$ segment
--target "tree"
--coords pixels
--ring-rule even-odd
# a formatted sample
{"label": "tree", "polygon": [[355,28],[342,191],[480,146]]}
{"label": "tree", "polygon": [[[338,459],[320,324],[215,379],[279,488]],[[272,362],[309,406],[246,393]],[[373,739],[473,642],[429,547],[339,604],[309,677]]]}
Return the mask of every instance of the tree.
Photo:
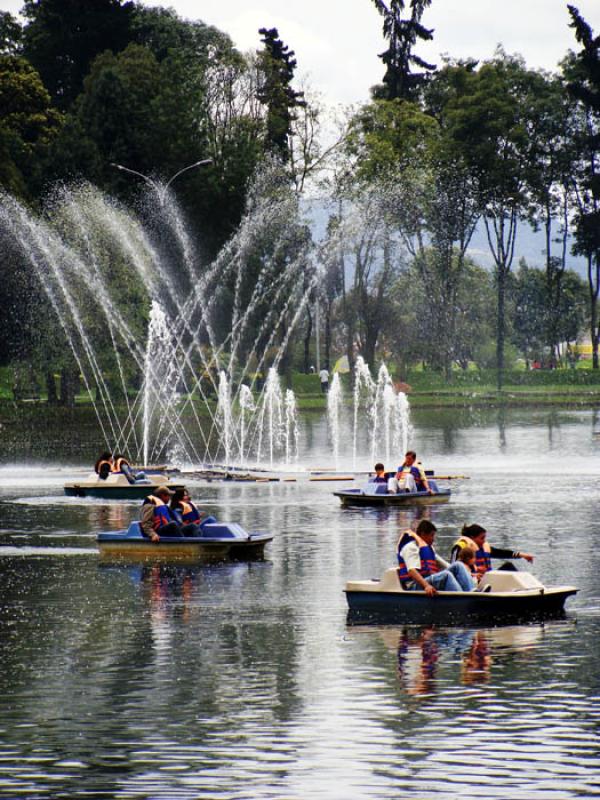
{"label": "tree", "polygon": [[577,192],[577,211],[575,219],[575,241],[574,252],[584,256],[587,261],[588,287],[590,303],[590,322],[594,370],[599,368],[598,344],[600,339],[600,324],[598,310],[598,298],[600,290],[600,35],[596,36],[574,6],[568,6],[571,19],[570,27],[574,29],[576,38],[583,48],[566,63],[564,68],[569,82],[568,89],[577,102],[580,113],[580,121],[577,145],[581,155],[578,166],[575,183]]}
{"label": "tree", "polygon": [[497,285],[497,323],[496,340],[497,384],[500,391],[503,385],[504,351],[506,332],[506,303],[508,280],[514,257],[518,223],[527,210],[526,174],[532,145],[538,134],[531,110],[536,88],[535,73],[528,71],[520,58],[508,56],[500,49],[493,59],[465,76],[463,91],[449,104],[446,111],[448,132],[460,148],[469,170],[477,186],[477,192],[484,219],[489,247],[494,260]]}
{"label": "tree", "polygon": [[21,47],[22,32],[22,28],[17,19],[7,12],[0,11],[0,55],[18,55]]}
{"label": "tree", "polygon": [[42,161],[52,140],[58,133],[63,117],[51,107],[49,95],[35,69],[24,59],[18,56],[0,55],[0,184],[13,193],[20,195],[33,195],[42,180]]}
{"label": "tree", "polygon": [[39,72],[55,104],[61,109],[67,109],[82,89],[84,80],[95,57],[106,49],[116,53],[124,49],[131,40],[130,32],[134,3],[121,0],[25,0],[23,13],[27,21],[23,34],[23,54]]}
{"label": "tree", "polygon": [[558,347],[561,340],[560,334],[563,285],[563,278],[567,267],[568,241],[571,225],[573,192],[572,187],[577,155],[576,140],[576,123],[572,101],[562,80],[540,74],[531,77],[536,87],[532,93],[531,113],[532,139],[525,176],[529,202],[529,220],[535,230],[543,229],[545,243],[547,312],[544,325],[545,343],[554,354],[554,360],[558,360]]}
{"label": "tree", "polygon": [[398,263],[398,243],[393,236],[393,229],[388,211],[389,203],[387,196],[388,188],[383,184],[371,184],[366,186],[360,186],[347,198],[345,214],[330,224],[326,249],[320,256],[330,265],[337,263],[339,269],[345,271],[346,266],[352,278],[351,289],[344,298],[346,306],[344,317],[349,331],[350,351],[357,347],[367,363],[374,367],[377,345],[384,326],[388,307],[388,290]]}
{"label": "tree", "polygon": [[264,49],[259,55],[260,81],[257,92],[257,99],[267,107],[266,134],[267,148],[273,152],[284,162],[289,161],[289,141],[292,134],[292,123],[295,117],[295,110],[305,105],[303,93],[294,90],[291,85],[297,64],[294,54],[279,38],[277,29],[260,28],[259,32],[263,38]]}
{"label": "tree", "polygon": [[437,345],[432,354],[435,367],[443,369],[450,378],[454,352],[457,293],[461,282],[465,255],[480,213],[480,207],[476,184],[460,148],[446,132],[444,120],[439,121],[413,103],[402,100],[377,101],[361,111],[351,123],[348,147],[357,158],[357,174],[368,182],[384,177],[389,186],[387,213],[404,246],[418,268],[431,306],[430,335]]}
{"label": "tree", "polygon": [[558,342],[562,344],[576,341],[583,330],[586,322],[586,289],[584,281],[572,270],[565,270],[562,279],[562,288],[556,309],[554,296],[548,293],[546,272],[535,268],[531,268],[522,259],[511,290],[514,306],[512,340],[528,361],[535,359],[541,360],[544,354],[549,354],[552,363],[558,363],[558,348],[548,346],[547,332],[549,321],[556,318],[555,333]]}
{"label": "tree", "polygon": [[[431,4],[431,0],[410,0],[410,16],[403,20],[402,15],[406,5],[405,0],[390,0],[389,5],[383,0],[373,0],[378,11],[384,19],[383,32],[384,38],[388,40],[388,48],[379,56],[386,67],[382,87],[374,87],[373,98],[391,100],[398,99],[413,100],[417,98],[418,93],[428,74],[435,70],[435,66],[426,62],[414,54],[413,50],[418,40],[429,41],[433,39],[433,31],[424,27],[420,22],[424,12]],[[422,72],[411,72],[415,65]]]}

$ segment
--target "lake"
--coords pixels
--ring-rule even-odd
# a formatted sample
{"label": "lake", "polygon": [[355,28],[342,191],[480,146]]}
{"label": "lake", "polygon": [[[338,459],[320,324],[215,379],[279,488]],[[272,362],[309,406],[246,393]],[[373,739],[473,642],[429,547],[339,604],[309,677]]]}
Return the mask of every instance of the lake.
{"label": "lake", "polygon": [[[94,540],[97,532],[126,526],[138,513],[139,504],[64,498],[62,484],[79,476],[93,455],[63,456],[56,430],[45,456],[32,464],[12,448],[0,471],[0,794],[7,798],[229,799],[236,798],[388,798],[393,797],[567,799],[600,796],[599,724],[600,556],[597,545],[600,498],[600,443],[593,434],[599,424],[593,411],[464,411],[414,412],[412,444],[428,468],[471,477],[454,483],[451,503],[425,511],[438,526],[437,548],[446,557],[463,522],[483,523],[492,544],[535,553],[534,574],[547,584],[576,584],[580,592],[567,602],[567,618],[542,624],[489,628],[347,626],[344,585],[347,579],[377,577],[393,563],[397,535],[414,520],[415,510],[342,510],[330,483],[308,482],[255,484],[188,482],[195,500],[216,517],[275,534],[264,561],[189,566],[100,564]],[[303,419],[303,464],[328,466],[325,422],[319,414]]]}

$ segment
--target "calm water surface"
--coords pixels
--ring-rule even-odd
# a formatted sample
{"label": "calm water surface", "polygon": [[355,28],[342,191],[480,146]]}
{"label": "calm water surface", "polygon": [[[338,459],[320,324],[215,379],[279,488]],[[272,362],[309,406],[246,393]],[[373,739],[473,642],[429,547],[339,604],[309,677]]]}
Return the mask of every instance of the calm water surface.
{"label": "calm water surface", "polygon": [[[456,486],[450,505],[429,511],[437,526],[439,550],[446,555],[463,521],[484,523],[494,545],[527,549],[536,555],[533,572],[546,583],[575,583],[581,592],[568,602],[568,618],[547,624],[487,629],[346,626],[345,580],[374,577],[392,564],[398,531],[413,520],[413,511],[341,510],[328,483],[190,484],[194,495],[211,513],[275,534],[264,562],[185,567],[100,565],[94,543],[97,531],[125,526],[137,513],[137,504],[64,499],[61,484],[77,475],[77,466],[3,466],[0,475],[0,797],[31,798],[340,798],[542,798],[546,800],[600,797],[599,735],[600,557],[597,544],[600,497],[600,444],[592,437],[596,422],[591,412],[415,414],[414,446],[437,471],[471,475]],[[312,418],[305,425],[306,462],[324,463],[326,448],[322,419]]]}

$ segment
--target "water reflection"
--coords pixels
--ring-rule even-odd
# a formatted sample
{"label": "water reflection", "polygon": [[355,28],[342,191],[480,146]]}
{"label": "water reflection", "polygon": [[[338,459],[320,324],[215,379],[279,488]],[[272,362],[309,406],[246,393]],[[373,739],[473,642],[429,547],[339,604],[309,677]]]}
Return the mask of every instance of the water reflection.
{"label": "water reflection", "polygon": [[[437,693],[445,687],[450,669],[454,672],[454,678],[465,686],[489,683],[492,676],[494,662],[509,656],[530,659],[535,648],[542,646],[545,629],[545,625],[508,626],[501,628],[446,629],[433,626],[406,626],[399,628],[380,627],[377,633],[385,647],[396,659],[398,680],[404,692],[411,697],[422,698]],[[348,627],[348,632],[353,634],[366,634],[370,629],[363,627]],[[440,682],[440,672],[444,672],[444,679]]]}
{"label": "water reflection", "polygon": [[[461,410],[414,412],[414,447],[437,472],[471,475],[471,480],[454,483],[449,505],[417,509],[343,510],[327,483],[192,485],[194,497],[218,518],[238,521],[248,530],[268,530],[275,535],[263,562],[203,565],[99,566],[94,538],[99,529],[123,528],[139,513],[139,503],[70,502],[61,497],[64,473],[0,468],[0,544],[45,546],[35,557],[0,556],[0,796],[5,798],[203,800],[299,798],[385,800],[400,795],[421,800],[427,792],[440,800],[517,797],[521,800],[571,800],[598,795],[598,665],[600,553],[595,546],[600,449],[590,436],[591,412],[506,411],[503,450],[497,411]],[[576,584],[582,589],[567,607],[573,621],[496,629],[392,627],[346,628],[345,581],[379,576],[393,562],[399,531],[429,514],[438,528],[439,551],[446,556],[463,522],[485,523],[498,547],[520,546],[537,554],[533,572],[547,584]],[[313,415],[311,463],[327,465],[324,423]]]}

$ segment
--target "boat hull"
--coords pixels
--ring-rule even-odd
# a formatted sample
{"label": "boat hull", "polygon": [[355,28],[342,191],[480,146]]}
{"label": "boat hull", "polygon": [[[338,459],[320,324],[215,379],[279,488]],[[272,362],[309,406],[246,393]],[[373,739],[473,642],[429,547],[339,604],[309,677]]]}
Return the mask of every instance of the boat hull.
{"label": "boat hull", "polygon": [[340,499],[342,507],[386,507],[443,504],[450,500],[451,490],[446,490],[431,494],[425,492],[388,494],[372,494],[364,493],[360,490],[342,490],[333,494]]}
{"label": "boat hull", "polygon": [[536,592],[512,594],[471,592],[440,592],[434,597],[415,591],[398,593],[366,592],[354,592],[346,590],[350,623],[385,623],[460,625],[467,623],[495,625],[563,617],[566,599],[578,591],[573,587],[557,587]]}
{"label": "boat hull", "polygon": [[389,568],[380,580],[348,581],[345,589],[349,610],[349,622],[359,622],[454,625],[473,624],[496,625],[559,617],[564,614],[565,600],[578,591],[572,586],[546,587],[528,572],[495,570],[487,572],[480,581],[477,590],[469,592],[457,591],[452,592],[440,591],[431,596],[422,591],[403,590],[398,578],[397,568]]}
{"label": "boat hull", "polygon": [[265,545],[273,538],[269,536],[263,539],[253,538],[245,542],[228,542],[204,540],[176,539],[174,538],[164,539],[159,542],[152,542],[148,540],[139,543],[129,542],[98,542],[100,558],[105,561],[161,561],[178,562],[208,560],[217,561],[233,558],[260,558],[264,556]]}
{"label": "boat hull", "polygon": [[97,541],[101,559],[105,561],[211,561],[217,561],[229,558],[245,559],[262,558],[265,546],[274,536],[266,533],[248,533],[236,523],[212,523],[205,526],[201,535],[194,537],[163,537],[155,542],[143,536],[138,522],[132,522],[127,531],[107,532],[98,534]]}
{"label": "boat hull", "polygon": [[87,479],[80,482],[64,485],[65,496],[76,497],[91,497],[107,499],[142,499],[153,493],[158,487],[166,485],[173,491],[179,488],[183,488],[183,484],[170,481],[167,476],[160,474],[148,474],[143,482],[130,483],[125,475],[118,473],[109,476],[105,481],[94,475]]}

